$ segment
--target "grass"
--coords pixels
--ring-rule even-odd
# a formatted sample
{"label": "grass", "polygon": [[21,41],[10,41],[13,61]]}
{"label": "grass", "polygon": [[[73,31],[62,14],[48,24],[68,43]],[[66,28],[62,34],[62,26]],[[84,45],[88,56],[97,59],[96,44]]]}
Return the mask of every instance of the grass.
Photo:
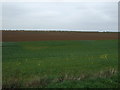
{"label": "grass", "polygon": [[114,75],[114,76],[106,78],[93,78],[95,79],[91,78],[93,79],[89,78],[91,79],[80,80],[82,81],[78,80],[80,81],[76,80],[68,81],[64,81],[60,83],[56,83],[50,84],[46,87],[49,88],[79,88],[77,87],[82,88],[117,88],[118,86],[119,85],[120,85],[119,83],[118,85],[118,76]]}
{"label": "grass", "polygon": [[[87,87],[104,87],[101,81],[102,80],[104,81],[109,80],[113,80],[113,84],[116,77],[116,76],[112,76],[115,74],[116,75],[117,71],[118,63],[118,47],[117,40],[78,40],[74,41],[49,41],[29,42],[3,42],[3,62],[2,60],[3,68],[2,66],[3,72],[3,86],[4,88],[9,87],[9,88],[18,87],[50,87],[48,88],[57,87],[68,87],[77,88],[86,87],[86,84],[88,85]],[[106,87],[116,87],[116,83],[112,86],[106,83]],[[95,86],[92,82],[96,83]]]}

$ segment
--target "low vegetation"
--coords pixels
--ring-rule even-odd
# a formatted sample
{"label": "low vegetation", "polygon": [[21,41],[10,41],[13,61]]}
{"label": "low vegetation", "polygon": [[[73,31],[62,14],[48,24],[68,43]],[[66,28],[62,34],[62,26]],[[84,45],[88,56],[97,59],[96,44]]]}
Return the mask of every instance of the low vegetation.
{"label": "low vegetation", "polygon": [[3,63],[2,61],[3,67],[2,66],[3,72],[3,88],[17,88],[27,87],[42,88],[100,88],[117,88],[119,83],[118,78],[118,69],[117,71],[118,63],[118,45],[117,40],[78,40],[74,41],[46,41],[26,42],[3,42]]}

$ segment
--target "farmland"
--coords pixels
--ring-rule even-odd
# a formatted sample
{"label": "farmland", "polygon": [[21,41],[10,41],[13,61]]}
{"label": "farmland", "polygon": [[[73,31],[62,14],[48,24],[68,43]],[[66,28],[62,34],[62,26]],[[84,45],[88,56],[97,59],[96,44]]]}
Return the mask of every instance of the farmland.
{"label": "farmland", "polygon": [[3,31],[2,33],[3,37],[2,35],[3,38],[1,39],[6,42],[13,41],[11,42],[22,41],[41,41],[56,40],[109,40],[118,39],[118,33],[112,32],[114,33],[108,32],[100,32],[102,33],[98,32],[70,32],[68,31],[69,32],[62,31],[64,32],[60,31],[56,32],[58,31]]}
{"label": "farmland", "polygon": [[[18,88],[23,87],[44,88],[103,88],[116,88],[118,84],[117,78],[118,66],[118,43],[116,33],[103,33],[103,36],[100,32],[97,36],[95,33],[86,33],[88,37],[84,38],[83,36],[73,36],[73,41],[69,36],[63,39],[65,40],[61,39],[64,37],[59,38],[56,36],[58,38],[49,38],[51,35],[46,39],[39,38],[42,37],[36,34],[36,35],[33,40],[30,34],[26,36],[23,34],[23,38],[21,35],[14,34],[14,35],[6,33],[3,33],[3,41],[4,41],[2,46],[3,52],[2,51],[3,56],[2,67],[3,73],[2,74],[3,82],[3,88],[13,88],[17,87]],[[32,41],[28,41],[31,39],[27,38],[26,40],[26,37],[31,37]],[[110,39],[105,40],[104,37],[108,38]],[[11,39],[14,37],[20,37],[18,38]],[[74,32],[73,34],[71,33],[70,35],[74,35]],[[94,37],[99,37],[97,41],[97,38]],[[59,33],[58,37],[61,34]],[[41,32],[39,33],[43,33],[45,32]],[[63,34],[63,33],[61,35],[65,36]],[[98,35],[102,35],[101,37]],[[47,35],[46,33],[45,36]],[[7,38],[10,37],[9,39]],[[24,36],[24,41],[23,39]],[[18,41],[20,42],[15,42]]]}

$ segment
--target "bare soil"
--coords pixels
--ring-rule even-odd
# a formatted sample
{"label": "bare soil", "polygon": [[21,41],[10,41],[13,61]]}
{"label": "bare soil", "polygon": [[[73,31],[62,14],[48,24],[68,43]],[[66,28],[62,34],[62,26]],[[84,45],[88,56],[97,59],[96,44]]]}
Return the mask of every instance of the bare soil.
{"label": "bare soil", "polygon": [[9,42],[24,41],[41,41],[56,40],[107,40],[118,39],[118,33],[108,32],[62,32],[58,31],[60,32],[48,31],[50,32],[46,31],[38,31],[40,32],[36,31],[2,31],[2,41],[5,42]]}

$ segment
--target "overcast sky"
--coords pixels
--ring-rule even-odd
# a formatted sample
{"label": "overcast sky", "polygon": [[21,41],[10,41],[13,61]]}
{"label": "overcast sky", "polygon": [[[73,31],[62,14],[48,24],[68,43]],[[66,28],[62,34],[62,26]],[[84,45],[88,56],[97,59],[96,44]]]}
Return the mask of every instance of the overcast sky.
{"label": "overcast sky", "polygon": [[2,18],[2,23],[3,29],[59,29],[78,30],[105,30],[114,31],[118,30],[118,3],[116,2],[73,2],[63,2],[59,3],[51,2],[43,2],[45,3],[39,2],[35,3],[31,2],[23,2],[19,3],[11,2],[5,2],[7,3],[3,3],[2,11],[3,9]]}

